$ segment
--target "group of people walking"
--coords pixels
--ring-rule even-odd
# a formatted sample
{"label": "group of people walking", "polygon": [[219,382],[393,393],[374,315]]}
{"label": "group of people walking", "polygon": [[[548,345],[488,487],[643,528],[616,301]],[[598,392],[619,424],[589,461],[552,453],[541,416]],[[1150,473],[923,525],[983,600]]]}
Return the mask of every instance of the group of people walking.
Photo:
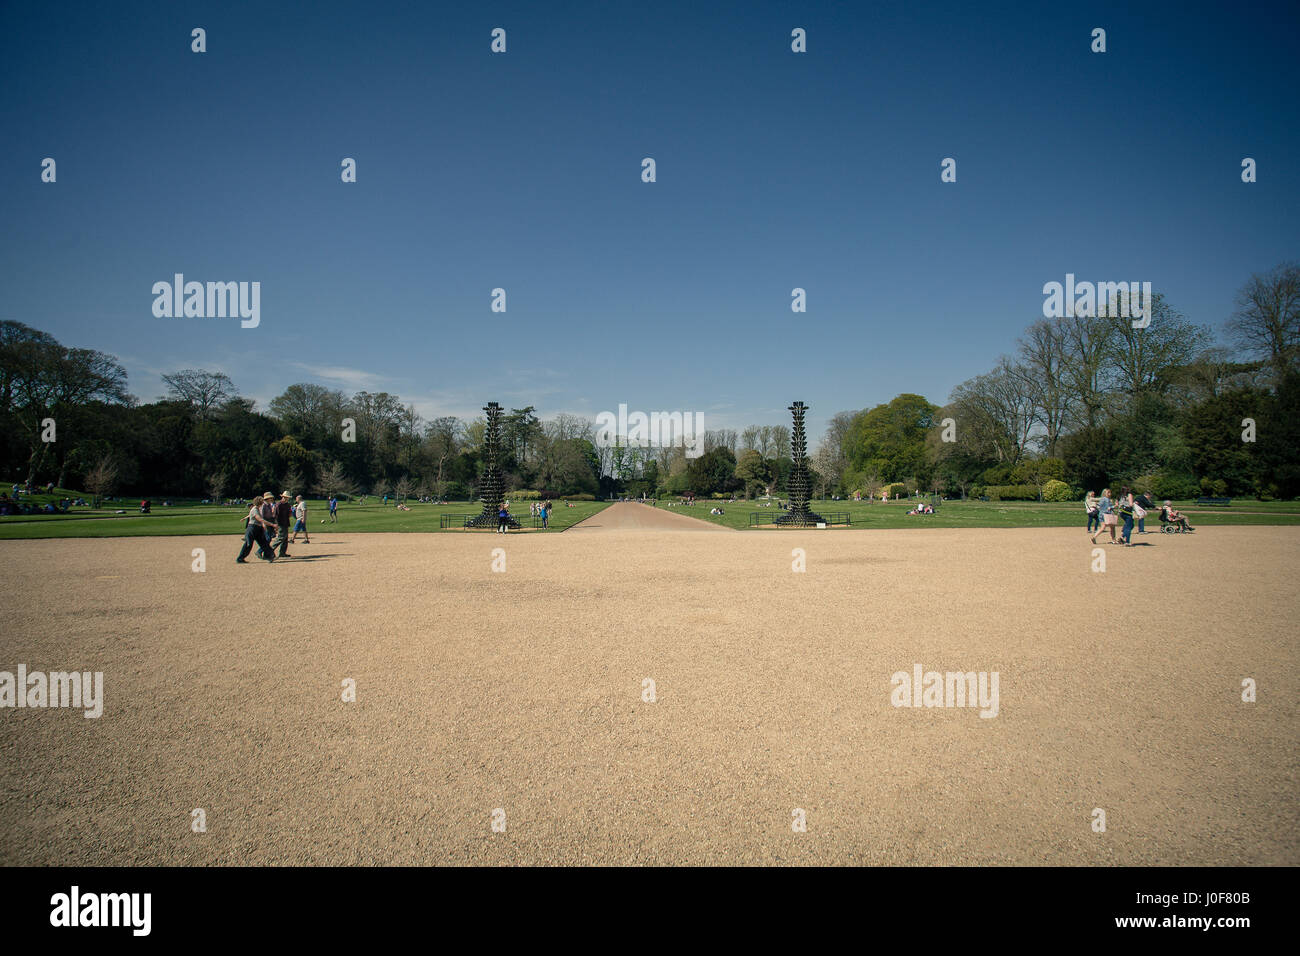
{"label": "group of people walking", "polygon": [[[1134,495],[1129,487],[1123,487],[1118,498],[1112,498],[1112,490],[1105,487],[1100,498],[1093,492],[1088,492],[1084,503],[1088,518],[1087,530],[1090,534],[1092,543],[1096,545],[1098,536],[1105,532],[1109,533],[1111,543],[1132,546],[1131,538],[1135,523],[1139,534],[1146,534],[1145,519],[1149,512],[1155,508],[1150,491]],[[1173,509],[1170,501],[1166,500],[1160,510],[1162,518],[1168,523],[1175,524],[1187,532],[1192,530],[1185,516]]]}
{"label": "group of people walking", "polygon": [[[301,495],[296,496],[291,503],[289,491],[285,491],[277,498],[271,491],[252,500],[248,514],[244,517],[245,529],[244,542],[236,561],[243,564],[255,545],[258,547],[258,557],[272,563],[278,557],[290,557],[287,548],[290,543],[296,544],[298,533],[304,534],[304,544],[311,544],[307,525],[307,506]],[[330,505],[331,517],[337,520],[335,499],[331,498]],[[292,538],[290,529],[292,523]]]}

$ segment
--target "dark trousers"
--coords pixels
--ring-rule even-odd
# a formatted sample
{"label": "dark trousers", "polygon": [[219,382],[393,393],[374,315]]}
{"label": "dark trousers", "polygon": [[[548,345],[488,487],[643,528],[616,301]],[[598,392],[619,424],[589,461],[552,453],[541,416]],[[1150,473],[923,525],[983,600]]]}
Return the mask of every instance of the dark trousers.
{"label": "dark trousers", "polygon": [[264,531],[261,525],[251,521],[246,530],[243,546],[239,554],[239,560],[244,560],[252,550],[255,543],[259,549],[259,556],[263,558],[273,558],[272,553]]}
{"label": "dark trousers", "polygon": [[1129,543],[1134,524],[1134,520],[1132,515],[1124,515],[1123,521],[1122,539],[1127,543]]}
{"label": "dark trousers", "polygon": [[288,556],[287,549],[290,530],[290,526],[286,524],[284,525],[278,525],[278,541],[279,547],[278,556],[283,557]]}
{"label": "dark trousers", "polygon": [[1098,530],[1102,525],[1101,517],[1099,512],[1090,512],[1088,515],[1088,520],[1087,531],[1092,533],[1095,524]]}

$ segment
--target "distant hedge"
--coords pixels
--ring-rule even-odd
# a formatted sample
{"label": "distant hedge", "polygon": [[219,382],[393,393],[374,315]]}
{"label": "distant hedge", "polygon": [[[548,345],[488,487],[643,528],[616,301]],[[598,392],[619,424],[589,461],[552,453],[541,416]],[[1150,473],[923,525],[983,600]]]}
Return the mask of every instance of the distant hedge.
{"label": "distant hedge", "polygon": [[1036,501],[1038,497],[1038,487],[1031,485],[989,485],[984,490],[984,494],[992,501],[1012,500],[1025,500]]}

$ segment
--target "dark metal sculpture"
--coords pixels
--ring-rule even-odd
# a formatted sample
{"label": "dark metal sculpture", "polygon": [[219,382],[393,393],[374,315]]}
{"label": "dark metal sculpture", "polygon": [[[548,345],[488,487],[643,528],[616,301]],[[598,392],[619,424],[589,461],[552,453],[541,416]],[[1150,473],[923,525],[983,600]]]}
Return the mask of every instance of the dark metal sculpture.
{"label": "dark metal sculpture", "polygon": [[793,526],[814,526],[825,521],[823,517],[809,510],[810,483],[807,464],[804,418],[807,407],[801,402],[796,401],[789,408],[793,417],[791,444],[792,469],[788,481],[789,510],[775,519],[775,524]]}
{"label": "dark metal sculpture", "polygon": [[[500,454],[502,408],[498,403],[490,402],[483,409],[486,415],[486,424],[483,448],[485,471],[483,477],[481,499],[483,503],[483,512],[465,522],[466,528],[498,527],[499,522],[498,515],[504,501],[503,482],[499,459]],[[515,529],[521,528],[519,521],[512,516],[508,520],[508,527]]]}

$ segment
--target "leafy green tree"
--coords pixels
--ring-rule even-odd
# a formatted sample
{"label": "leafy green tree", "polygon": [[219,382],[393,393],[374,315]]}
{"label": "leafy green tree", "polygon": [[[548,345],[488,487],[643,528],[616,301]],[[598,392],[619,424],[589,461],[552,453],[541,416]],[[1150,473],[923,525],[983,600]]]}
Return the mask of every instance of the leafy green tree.
{"label": "leafy green tree", "polygon": [[1300,373],[1290,372],[1282,377],[1274,396],[1267,402],[1258,418],[1255,448],[1257,479],[1260,489],[1271,497],[1292,499],[1300,497]]}
{"label": "leafy green tree", "polygon": [[[1253,494],[1256,490],[1256,479],[1259,468],[1254,454],[1258,445],[1258,419],[1265,415],[1272,402],[1268,393],[1257,390],[1238,390],[1209,400],[1187,411],[1183,423],[1183,431],[1187,446],[1192,450],[1193,473],[1197,479],[1223,480],[1232,495]],[[1242,441],[1243,421],[1246,417],[1257,420],[1257,441],[1253,443]]]}
{"label": "leafy green tree", "polygon": [[686,469],[689,489],[700,495],[731,491],[739,487],[740,483],[735,476],[737,462],[727,447],[718,447],[692,460]]}
{"label": "leafy green tree", "polygon": [[765,490],[772,478],[770,465],[756,449],[747,449],[741,453],[735,468],[735,477],[742,483],[746,497],[753,498],[760,490]]}
{"label": "leafy green tree", "polygon": [[858,472],[877,473],[887,482],[913,476],[928,481],[932,469],[926,450],[927,433],[934,423],[934,415],[938,409],[921,396],[914,394],[901,394],[888,403],[860,413],[853,420],[846,438],[850,469]]}

